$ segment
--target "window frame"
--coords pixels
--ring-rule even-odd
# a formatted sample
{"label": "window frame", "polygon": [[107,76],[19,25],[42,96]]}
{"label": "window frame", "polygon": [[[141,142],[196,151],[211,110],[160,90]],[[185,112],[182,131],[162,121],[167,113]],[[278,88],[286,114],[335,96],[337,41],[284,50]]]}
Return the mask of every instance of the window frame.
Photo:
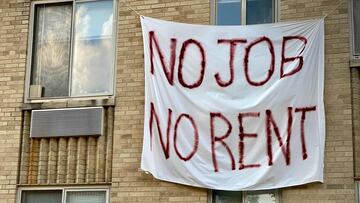
{"label": "window frame", "polygon": [[[281,191],[278,189],[271,189],[269,190],[265,190],[243,191],[237,191],[241,193],[242,193],[242,197],[241,201],[242,203],[246,203],[247,197],[247,193],[253,193],[257,194],[268,193],[274,193],[276,198],[276,203],[281,203]],[[208,203],[216,203],[213,200],[213,191],[215,190],[208,190]]]}
{"label": "window frame", "polygon": [[[112,73],[112,85],[111,94],[97,93],[99,94],[90,94],[83,96],[71,96],[72,75],[73,65],[73,57],[75,29],[75,9],[76,3],[91,2],[102,1],[100,0],[39,0],[35,1],[32,1],[30,7],[30,14],[28,31],[27,50],[26,65],[25,78],[24,103],[37,103],[54,101],[79,100],[107,99],[115,98],[116,88],[117,60],[116,47],[118,39],[117,38],[118,32],[117,28],[118,16],[118,0],[112,0],[113,4],[113,22],[112,24],[113,28],[112,32],[113,38],[113,51],[114,57],[112,67],[113,68]],[[69,91],[68,96],[48,97],[30,98],[30,87],[32,67],[33,47],[34,39],[35,17],[35,8],[37,5],[61,3],[68,3],[72,2],[71,30],[70,37],[70,50],[69,79],[68,83],[69,87]]]}
{"label": "window frame", "polygon": [[355,202],[358,203],[359,203],[360,199],[359,194],[360,196],[360,189],[359,184],[360,182],[356,180],[355,181]]}
{"label": "window frame", "polygon": [[[350,31],[350,46],[351,60],[355,60],[358,62],[354,65],[359,66],[360,66],[360,53],[355,53],[355,36],[354,38],[355,33],[354,16],[354,9],[353,4],[354,6],[354,0],[350,0],[349,7],[349,11]],[[359,27],[358,29],[360,29]]]}
{"label": "window frame", "polygon": [[66,194],[68,191],[73,192],[79,192],[84,191],[88,192],[97,191],[101,191],[105,192],[106,198],[106,203],[110,203],[110,186],[91,186],[83,187],[69,186],[66,186],[62,187],[20,187],[18,188],[17,197],[16,203],[21,203],[22,201],[22,192],[25,191],[62,191],[62,203],[66,203]]}
{"label": "window frame", "polygon": [[[210,23],[214,25],[217,25],[216,19],[217,15],[217,6],[218,0],[213,0],[215,1],[211,1],[210,9],[211,9],[210,15],[211,15]],[[241,0],[241,24],[239,25],[246,25],[246,6],[247,0]],[[274,22],[278,22],[279,14],[279,0],[273,0],[274,2],[274,12],[273,14]]]}

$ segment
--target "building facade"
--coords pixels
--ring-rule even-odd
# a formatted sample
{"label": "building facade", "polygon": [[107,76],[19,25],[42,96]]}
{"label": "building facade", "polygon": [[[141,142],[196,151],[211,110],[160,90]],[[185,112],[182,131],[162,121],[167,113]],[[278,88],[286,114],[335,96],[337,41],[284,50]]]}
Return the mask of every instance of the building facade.
{"label": "building facade", "polygon": [[[229,202],[279,202],[283,203],[358,202],[360,171],[360,0],[354,0],[195,0],[68,0],[1,0],[0,5],[0,203],[60,202],[200,202],[204,203]],[[325,18],[325,88],[324,97],[326,116],[326,135],[324,173],[324,183],[315,183],[269,191],[237,192],[211,191],[157,180],[139,169],[143,135],[144,105],[144,57],[140,21],[137,12],[142,15],[170,21],[200,24],[251,24]],[[82,123],[83,118],[95,118]],[[55,119],[55,123],[48,122]]]}

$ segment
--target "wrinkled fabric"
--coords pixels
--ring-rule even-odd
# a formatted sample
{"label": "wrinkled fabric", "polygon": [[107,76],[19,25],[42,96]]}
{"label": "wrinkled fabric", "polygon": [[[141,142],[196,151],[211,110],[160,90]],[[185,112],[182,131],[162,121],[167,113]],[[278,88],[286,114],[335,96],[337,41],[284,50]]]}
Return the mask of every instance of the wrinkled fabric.
{"label": "wrinkled fabric", "polygon": [[323,99],[324,83],[324,20],[315,20],[243,26],[219,26],[186,24],[164,21],[146,17],[141,17],[144,48],[145,71],[145,97],[144,132],[141,169],[151,173],[156,179],[199,187],[223,190],[257,190],[278,188],[303,184],[323,180],[325,129],[325,119]]}

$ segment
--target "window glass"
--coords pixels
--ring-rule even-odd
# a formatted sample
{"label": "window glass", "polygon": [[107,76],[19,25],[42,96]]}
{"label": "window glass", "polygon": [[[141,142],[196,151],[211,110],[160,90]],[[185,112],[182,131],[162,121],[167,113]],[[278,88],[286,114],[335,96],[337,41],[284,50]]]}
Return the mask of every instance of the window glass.
{"label": "window glass", "polygon": [[34,9],[33,37],[32,45],[30,85],[28,94],[30,99],[58,97],[74,97],[104,95],[113,95],[114,61],[115,57],[114,48],[113,23],[114,25],[113,14],[113,0],[93,0],[91,1],[71,1],[64,3],[53,3],[35,4]]}
{"label": "window glass", "polygon": [[360,55],[360,0],[353,0],[353,12],[354,30],[354,35],[353,33],[354,39],[354,51],[356,55]]}
{"label": "window glass", "polygon": [[113,76],[114,50],[112,30],[113,30],[113,1],[94,1],[90,2],[76,3],[75,28],[75,34],[74,51],[73,55],[74,59],[73,64],[72,79],[72,90],[71,94],[78,96],[93,94],[108,94],[112,93]]}
{"label": "window glass", "polygon": [[212,193],[212,203],[278,203],[279,201],[278,197],[277,192],[273,190],[261,191],[249,191],[245,192],[237,191],[227,191],[213,190]]}
{"label": "window glass", "polygon": [[216,21],[218,25],[240,25],[241,23],[241,0],[218,0],[217,3],[217,17]]}
{"label": "window glass", "polygon": [[104,191],[68,191],[66,194],[66,203],[106,203],[106,192]]}
{"label": "window glass", "polygon": [[270,193],[262,192],[247,192],[246,194],[246,198],[245,203],[276,203],[276,197],[275,193],[268,192]]}
{"label": "window glass", "polygon": [[62,203],[62,192],[61,190],[57,190],[55,191],[22,191],[22,199],[21,203]]}
{"label": "window glass", "polygon": [[246,7],[246,24],[256,24],[269,23],[273,22],[273,16],[274,4],[273,0],[247,0]]}
{"label": "window glass", "polygon": [[31,85],[41,85],[42,89],[42,93],[44,97],[64,96],[68,95],[69,74],[70,60],[70,45],[71,25],[72,3],[61,4],[48,4],[36,5],[35,10],[34,36],[33,45],[32,68],[31,81]]}
{"label": "window glass", "polygon": [[212,202],[215,203],[242,203],[242,192],[238,191],[226,191],[214,190],[212,193]]}

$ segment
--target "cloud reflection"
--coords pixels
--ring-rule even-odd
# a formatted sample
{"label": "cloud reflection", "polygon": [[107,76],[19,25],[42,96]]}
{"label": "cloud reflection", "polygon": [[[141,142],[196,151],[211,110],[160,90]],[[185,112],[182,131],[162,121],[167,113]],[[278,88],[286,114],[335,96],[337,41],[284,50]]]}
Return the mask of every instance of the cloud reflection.
{"label": "cloud reflection", "polygon": [[103,1],[101,2],[90,2],[79,4],[78,5],[76,13],[74,55],[72,78],[72,95],[80,96],[83,95],[104,94],[108,94],[112,93],[113,75],[113,60],[114,62],[112,27],[113,25],[112,1]]}

